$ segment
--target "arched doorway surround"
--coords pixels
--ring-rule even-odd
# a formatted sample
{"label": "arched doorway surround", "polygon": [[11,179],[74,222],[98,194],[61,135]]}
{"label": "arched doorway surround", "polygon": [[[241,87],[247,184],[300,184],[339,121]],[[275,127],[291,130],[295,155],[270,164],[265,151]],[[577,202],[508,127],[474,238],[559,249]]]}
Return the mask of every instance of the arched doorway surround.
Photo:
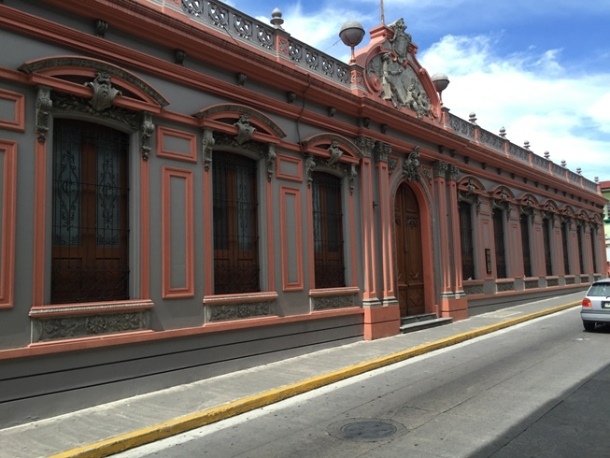
{"label": "arched doorway surround", "polygon": [[413,186],[406,181],[402,181],[397,187],[394,196],[394,226],[396,274],[395,281],[395,289],[400,309],[401,316],[410,316],[435,312],[433,300],[432,247],[432,230],[430,222],[430,210],[420,186]]}

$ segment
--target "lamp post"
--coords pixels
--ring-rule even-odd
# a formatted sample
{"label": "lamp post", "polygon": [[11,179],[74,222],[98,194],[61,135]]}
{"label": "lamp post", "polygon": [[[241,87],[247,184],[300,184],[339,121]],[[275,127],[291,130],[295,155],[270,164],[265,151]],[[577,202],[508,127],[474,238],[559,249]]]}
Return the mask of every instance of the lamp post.
{"label": "lamp post", "polygon": [[340,38],[343,43],[351,48],[351,53],[350,64],[356,62],[354,48],[361,42],[364,36],[365,32],[361,24],[356,21],[351,20],[346,22],[345,22],[341,28],[339,35]]}

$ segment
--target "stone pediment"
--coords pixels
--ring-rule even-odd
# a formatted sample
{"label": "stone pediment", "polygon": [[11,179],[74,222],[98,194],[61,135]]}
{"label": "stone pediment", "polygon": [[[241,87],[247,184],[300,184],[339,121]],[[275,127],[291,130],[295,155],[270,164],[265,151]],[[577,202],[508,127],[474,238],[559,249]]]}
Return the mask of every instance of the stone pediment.
{"label": "stone pediment", "polygon": [[406,31],[406,26],[402,18],[391,24],[371,31],[371,43],[357,58],[358,63],[363,66],[365,75],[365,83],[370,93],[375,96],[390,103],[397,109],[411,112],[419,118],[438,118],[440,113],[440,99],[428,74],[416,59],[417,46],[413,44],[411,37]]}

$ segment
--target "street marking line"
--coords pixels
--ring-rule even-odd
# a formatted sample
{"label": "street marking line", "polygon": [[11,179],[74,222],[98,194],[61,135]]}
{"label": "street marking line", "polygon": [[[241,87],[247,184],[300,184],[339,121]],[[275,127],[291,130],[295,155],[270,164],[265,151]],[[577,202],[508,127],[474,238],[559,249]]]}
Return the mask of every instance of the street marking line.
{"label": "street marking line", "polygon": [[562,311],[580,305],[580,301],[570,303],[532,313],[491,325],[485,326],[449,337],[390,354],[298,382],[247,397],[216,407],[197,412],[154,425],[53,455],[48,458],[101,458],[163,439],[269,405],[339,381],[396,363],[488,334],[528,321]]}

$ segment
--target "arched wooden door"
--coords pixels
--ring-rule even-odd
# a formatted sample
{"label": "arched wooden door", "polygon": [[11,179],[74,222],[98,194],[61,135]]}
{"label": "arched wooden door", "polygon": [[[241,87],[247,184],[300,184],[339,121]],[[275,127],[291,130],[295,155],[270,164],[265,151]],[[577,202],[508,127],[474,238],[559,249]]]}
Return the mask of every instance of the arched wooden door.
{"label": "arched wooden door", "polygon": [[397,190],[395,201],[395,227],[398,301],[400,308],[401,316],[419,315],[425,313],[421,229],[419,208],[415,194],[407,184],[403,183]]}

